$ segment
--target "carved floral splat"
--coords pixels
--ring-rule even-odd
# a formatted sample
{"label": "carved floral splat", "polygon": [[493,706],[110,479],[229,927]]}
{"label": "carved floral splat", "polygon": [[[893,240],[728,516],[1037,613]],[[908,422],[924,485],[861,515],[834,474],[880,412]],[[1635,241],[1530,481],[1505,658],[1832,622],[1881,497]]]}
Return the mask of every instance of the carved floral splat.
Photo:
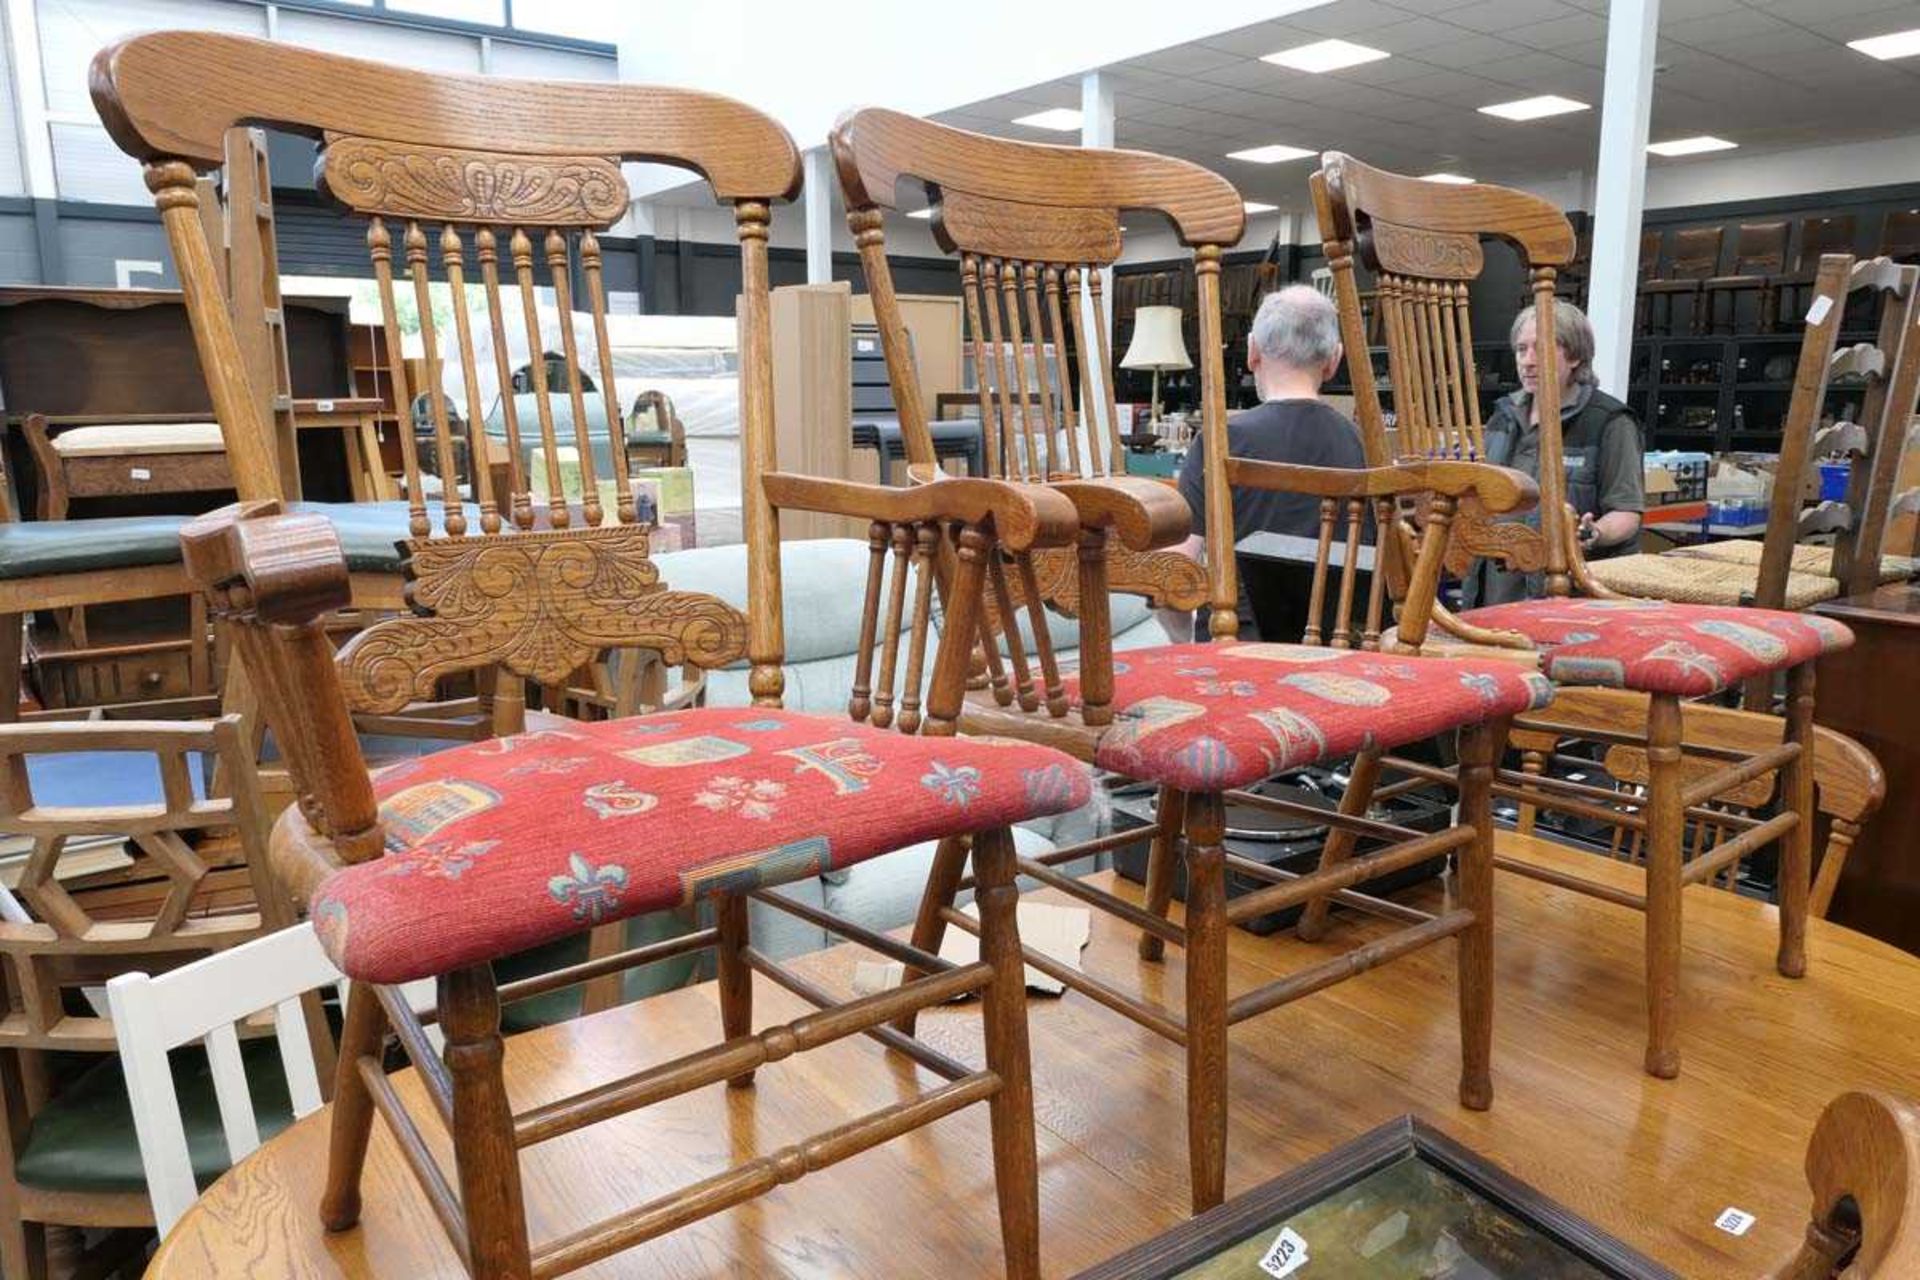
{"label": "carved floral splat", "polygon": [[343,137],[330,143],[325,152],[323,178],[330,194],[362,212],[507,225],[578,226],[606,227],[618,219],[628,206],[628,191],[617,164],[597,156],[534,157],[457,150]]}
{"label": "carved floral splat", "polygon": [[510,537],[437,538],[410,543],[409,596],[419,614],[385,620],[357,636],[340,654],[339,671],[348,702],[357,709],[390,713],[432,694],[438,678],[494,664],[544,684],[559,684],[600,651],[615,648],[656,649],[667,664],[718,667],[744,654],[747,622],[741,613],[715,596],[664,589],[646,553],[646,529],[612,524],[601,528],[523,533]]}

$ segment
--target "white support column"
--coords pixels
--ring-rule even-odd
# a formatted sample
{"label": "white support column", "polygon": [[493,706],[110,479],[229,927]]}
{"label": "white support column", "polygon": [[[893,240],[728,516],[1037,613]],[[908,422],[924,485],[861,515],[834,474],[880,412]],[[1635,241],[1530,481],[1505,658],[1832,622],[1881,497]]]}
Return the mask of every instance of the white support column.
{"label": "white support column", "polygon": [[55,200],[58,194],[48,121],[35,0],[5,0],[6,38],[27,195],[38,199]]}
{"label": "white support column", "polygon": [[1638,240],[1643,210],[1648,136],[1660,0],[1612,0],[1609,9],[1607,53],[1587,308],[1596,332],[1595,370],[1602,390],[1623,397],[1628,385],[1638,265]]}
{"label": "white support column", "polygon": [[819,147],[804,153],[804,195],[807,283],[824,284],[832,281],[832,193],[835,179],[829,148]]}
{"label": "white support column", "polygon": [[[1085,73],[1081,78],[1082,147],[1109,148],[1115,146],[1115,109],[1112,82],[1098,71]],[[1080,306],[1085,308],[1089,324],[1100,322],[1112,340],[1113,272],[1109,268],[1102,270],[1102,315],[1093,316],[1090,293],[1084,284]],[[1094,383],[1087,391],[1102,405],[1107,402],[1110,370],[1088,363],[1087,368],[1095,370]],[[1121,353],[1116,345],[1110,352],[1111,358],[1118,359]]]}

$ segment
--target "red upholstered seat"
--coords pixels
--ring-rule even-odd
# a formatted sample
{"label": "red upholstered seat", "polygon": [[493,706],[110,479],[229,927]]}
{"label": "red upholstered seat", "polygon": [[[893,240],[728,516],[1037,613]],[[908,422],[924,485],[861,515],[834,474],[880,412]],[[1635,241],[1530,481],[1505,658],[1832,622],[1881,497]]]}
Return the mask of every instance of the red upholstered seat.
{"label": "red upholstered seat", "polygon": [[376,781],[389,848],[385,856],[332,874],[314,893],[310,912],[329,954],[349,977],[383,983],[410,981],[520,951],[606,921],[681,905],[715,893],[785,883],[938,837],[975,832],[1079,807],[1091,794],[1087,767],[1052,749],[1010,741],[905,735],[834,719],[775,710],[712,708],[528,732],[428,755],[384,771]]}
{"label": "red upholstered seat", "polygon": [[1295,645],[1196,643],[1125,651],[1115,656],[1114,726],[1101,738],[1094,757],[1099,765],[1134,778],[1197,792],[1236,788],[1300,765],[1351,754],[1369,745],[1388,748],[1489,719],[1539,708],[1552,699],[1552,686],[1541,674],[1513,663],[1398,656]]}
{"label": "red upholstered seat", "polygon": [[1639,600],[1547,598],[1487,607],[1463,613],[1462,619],[1480,627],[1522,633],[1543,651],[1542,669],[1555,683],[1618,688],[1691,697],[1711,694],[1761,674],[1790,667],[1852,644],[1852,632],[1838,621],[1810,613]]}

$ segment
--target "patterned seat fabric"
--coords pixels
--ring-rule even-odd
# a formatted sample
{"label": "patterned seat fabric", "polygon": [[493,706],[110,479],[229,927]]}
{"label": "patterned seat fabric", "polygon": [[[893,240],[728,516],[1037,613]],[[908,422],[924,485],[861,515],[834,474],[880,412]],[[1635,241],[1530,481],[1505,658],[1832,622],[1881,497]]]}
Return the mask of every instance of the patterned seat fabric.
{"label": "patterned seat fabric", "polygon": [[1373,746],[1389,748],[1460,727],[1541,707],[1552,699],[1552,686],[1541,674],[1513,663],[1409,657],[1271,643],[1223,644],[1198,643],[1125,651],[1115,659],[1115,720],[1096,748],[1095,763],[1129,777],[1191,791],[1217,791],[1239,787],[1289,769]]}
{"label": "patterned seat fabric", "polygon": [[607,921],[681,905],[716,893],[786,883],[924,841],[1075,809],[1090,797],[1087,767],[1049,748],[999,740],[911,736],[831,718],[764,709],[708,709],[534,731],[439,752],[386,769],[375,780],[389,847],[384,857],[335,871],[314,892],[310,913],[331,957],[349,977],[383,983],[410,981],[520,951]]}
{"label": "patterned seat fabric", "polygon": [[1649,600],[1541,599],[1487,607],[1462,614],[1462,620],[1479,627],[1520,632],[1544,650],[1542,668],[1555,683],[1620,688],[1690,697],[1709,695],[1757,675],[1790,667],[1852,644],[1852,632],[1840,622],[1817,615],[1762,609],[1683,604]]}

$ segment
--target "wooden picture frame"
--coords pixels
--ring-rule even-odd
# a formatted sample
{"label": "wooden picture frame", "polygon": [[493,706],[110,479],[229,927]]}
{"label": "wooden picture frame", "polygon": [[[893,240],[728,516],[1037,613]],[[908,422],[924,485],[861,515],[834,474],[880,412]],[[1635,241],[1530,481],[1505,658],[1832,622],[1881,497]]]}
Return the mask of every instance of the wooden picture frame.
{"label": "wooden picture frame", "polygon": [[[1677,1280],[1676,1274],[1604,1232],[1438,1130],[1409,1115],[1392,1120],[1295,1169],[1081,1273],[1075,1280],[1173,1280],[1251,1238],[1272,1240],[1289,1221],[1345,1189],[1410,1157],[1423,1161],[1531,1231],[1564,1249],[1605,1280]],[[1224,1276],[1266,1277],[1257,1260],[1220,1274]]]}

